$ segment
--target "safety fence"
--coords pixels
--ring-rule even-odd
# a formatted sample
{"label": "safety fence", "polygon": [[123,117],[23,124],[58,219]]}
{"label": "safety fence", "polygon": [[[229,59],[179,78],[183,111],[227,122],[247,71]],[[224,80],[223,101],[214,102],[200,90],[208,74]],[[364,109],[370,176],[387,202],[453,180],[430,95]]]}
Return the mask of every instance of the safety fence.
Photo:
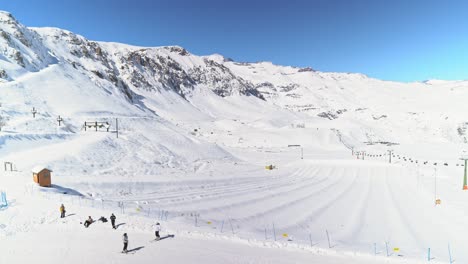
{"label": "safety fence", "polygon": [[[307,250],[318,251],[325,253],[328,249],[330,254],[353,254],[360,253],[366,255],[372,255],[389,258],[396,257],[407,257],[413,259],[417,256],[424,256],[425,260],[449,261],[452,263],[452,252],[448,244],[448,252],[435,251],[427,247],[427,252],[423,252],[419,249],[406,248],[390,241],[382,240],[378,242],[354,242],[335,240],[332,234],[339,231],[332,228],[317,232],[317,230],[312,231],[307,227],[296,228],[292,229],[282,228],[272,219],[263,219],[254,227],[240,219],[220,214],[215,217],[207,217],[197,211],[175,211],[144,201],[115,201],[91,198],[83,196],[44,191],[40,188],[34,188],[32,195],[39,195],[46,199],[63,203],[70,207],[93,208],[115,213],[149,218],[162,223],[182,223],[185,231],[193,232],[194,231],[205,234],[233,237],[243,239],[251,242],[255,241],[263,245],[270,242],[273,247],[290,246]],[[369,248],[366,252],[363,248]]]}

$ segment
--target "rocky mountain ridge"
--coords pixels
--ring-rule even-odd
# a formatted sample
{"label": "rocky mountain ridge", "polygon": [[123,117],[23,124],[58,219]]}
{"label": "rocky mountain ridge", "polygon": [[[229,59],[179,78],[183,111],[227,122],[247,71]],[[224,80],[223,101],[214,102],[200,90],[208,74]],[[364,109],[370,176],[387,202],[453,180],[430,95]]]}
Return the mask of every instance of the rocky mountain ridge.
{"label": "rocky mountain ridge", "polygon": [[[217,54],[206,56],[196,56],[180,46],[152,47],[140,47],[114,43],[92,41],[66,30],[55,28],[27,28],[6,12],[0,12],[0,82],[9,83],[19,80],[29,73],[44,71],[52,65],[63,66],[64,71],[74,71],[68,82],[76,82],[77,75],[90,81],[88,94],[92,96],[94,87],[101,88],[101,92],[124,98],[129,106],[122,105],[123,109],[139,105],[152,111],[159,111],[145,104],[164,93],[172,93],[182,102],[194,104],[193,99],[196,94],[211,93],[220,98],[241,96],[260,101],[252,105],[268,105],[322,119],[337,127],[358,126],[361,133],[352,136],[363,142],[382,141],[395,142],[404,135],[409,140],[426,140],[438,135],[445,140],[460,142],[467,141],[462,128],[467,121],[461,113],[468,108],[463,98],[468,97],[468,81],[432,81],[409,83],[402,83],[378,80],[361,74],[320,72],[309,67],[303,68],[275,65],[269,62],[237,62]],[[403,132],[391,139],[385,131],[389,127]],[[207,106],[196,105],[197,111],[204,112]],[[216,107],[218,101],[208,107]],[[205,115],[212,115],[208,109]],[[449,102],[450,107],[446,107],[445,102]]]}

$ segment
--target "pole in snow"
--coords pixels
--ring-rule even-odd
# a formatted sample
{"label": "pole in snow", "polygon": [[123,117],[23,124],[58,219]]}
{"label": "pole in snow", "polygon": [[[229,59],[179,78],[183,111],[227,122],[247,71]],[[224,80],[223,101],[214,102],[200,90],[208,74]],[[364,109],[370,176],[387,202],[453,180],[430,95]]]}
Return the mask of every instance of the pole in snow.
{"label": "pole in snow", "polygon": [[464,162],[465,162],[464,167],[464,184],[463,188],[464,190],[468,190],[467,179],[467,159],[465,159]]}
{"label": "pole in snow", "polygon": [[276,234],[274,222],[273,221],[272,227],[273,225],[273,231],[274,239],[276,242]]}
{"label": "pole in snow", "polygon": [[229,218],[230,227],[231,227],[232,234],[234,234],[234,231],[231,219]]}
{"label": "pole in snow", "polygon": [[437,169],[435,166],[434,171],[434,197],[435,205],[437,205]]}
{"label": "pole in snow", "polygon": [[467,175],[467,162],[468,158],[461,158],[461,160],[464,160],[464,171],[463,186],[463,190],[468,190]]}
{"label": "pole in snow", "polygon": [[449,261],[450,264],[453,263],[452,258],[451,250],[450,245],[450,243],[448,243],[448,247]]}
{"label": "pole in snow", "polygon": [[33,109],[31,111],[32,115],[33,113],[33,118],[35,118],[36,113],[37,115],[37,111],[34,106]]}
{"label": "pole in snow", "polygon": [[59,127],[61,124],[61,123],[63,120],[60,115],[59,115],[57,119]]}
{"label": "pole in snow", "polygon": [[118,120],[116,117],[116,136],[118,139],[118,132],[119,134],[118,128],[119,130],[118,125]]}

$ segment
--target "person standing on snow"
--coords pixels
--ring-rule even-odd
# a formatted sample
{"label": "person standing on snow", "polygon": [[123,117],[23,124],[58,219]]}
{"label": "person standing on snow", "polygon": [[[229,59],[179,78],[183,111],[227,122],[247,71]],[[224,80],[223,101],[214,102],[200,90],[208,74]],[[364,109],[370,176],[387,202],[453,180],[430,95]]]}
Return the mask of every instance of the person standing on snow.
{"label": "person standing on snow", "polygon": [[161,227],[159,221],[157,224],[156,222],[155,232],[156,240],[160,240],[160,234],[159,234],[161,230]]}
{"label": "person standing on snow", "polygon": [[113,229],[117,229],[116,228],[115,224],[116,216],[112,213],[110,217],[111,222],[112,226]]}
{"label": "person standing on snow", "polygon": [[128,244],[128,238],[127,233],[124,233],[122,239],[123,239],[123,243],[124,245],[122,253],[126,253],[129,251],[127,250]]}
{"label": "person standing on snow", "polygon": [[61,215],[60,218],[64,218],[65,216],[65,211],[66,213],[64,205],[62,203],[60,207],[60,211]]}

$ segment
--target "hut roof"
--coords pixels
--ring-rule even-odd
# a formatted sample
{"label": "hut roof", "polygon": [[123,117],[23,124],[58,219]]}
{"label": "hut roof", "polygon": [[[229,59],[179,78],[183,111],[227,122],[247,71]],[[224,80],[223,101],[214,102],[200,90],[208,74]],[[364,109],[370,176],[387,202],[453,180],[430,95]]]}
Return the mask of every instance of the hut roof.
{"label": "hut roof", "polygon": [[53,171],[47,166],[38,165],[34,167],[33,167],[31,171],[34,173],[38,173],[45,169],[50,170],[48,171]]}

